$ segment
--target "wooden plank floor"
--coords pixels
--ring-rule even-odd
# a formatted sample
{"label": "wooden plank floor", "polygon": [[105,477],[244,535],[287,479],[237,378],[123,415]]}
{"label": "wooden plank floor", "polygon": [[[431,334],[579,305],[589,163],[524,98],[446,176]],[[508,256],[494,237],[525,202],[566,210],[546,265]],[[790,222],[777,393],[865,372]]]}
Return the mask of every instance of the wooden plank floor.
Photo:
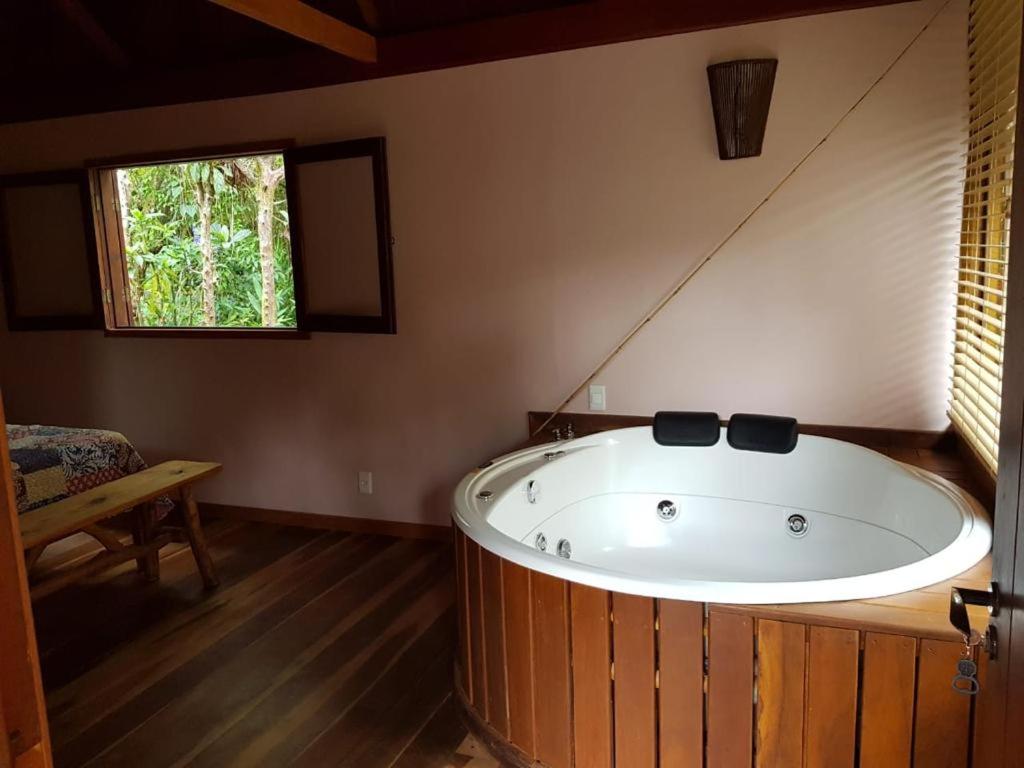
{"label": "wooden plank floor", "polygon": [[[450,548],[444,544],[220,520],[207,529],[223,586],[205,594],[188,551],[175,544],[163,550],[161,582],[147,585],[134,573],[134,562],[38,601],[35,611],[57,768],[92,766],[168,767],[173,766],[348,766],[362,768],[487,768],[498,765],[468,736],[457,715],[451,692],[454,633],[453,580]],[[61,567],[96,550],[86,537],[75,538],[45,554],[40,567]]]}

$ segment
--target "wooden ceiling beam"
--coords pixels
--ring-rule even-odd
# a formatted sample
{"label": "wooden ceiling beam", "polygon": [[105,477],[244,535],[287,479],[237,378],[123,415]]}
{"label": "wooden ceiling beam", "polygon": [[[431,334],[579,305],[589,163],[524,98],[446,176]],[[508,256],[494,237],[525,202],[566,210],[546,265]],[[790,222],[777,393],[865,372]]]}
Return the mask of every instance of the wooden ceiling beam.
{"label": "wooden ceiling beam", "polygon": [[377,42],[374,36],[310,6],[300,0],[210,0],[216,4],[360,62],[373,63],[377,62]]}

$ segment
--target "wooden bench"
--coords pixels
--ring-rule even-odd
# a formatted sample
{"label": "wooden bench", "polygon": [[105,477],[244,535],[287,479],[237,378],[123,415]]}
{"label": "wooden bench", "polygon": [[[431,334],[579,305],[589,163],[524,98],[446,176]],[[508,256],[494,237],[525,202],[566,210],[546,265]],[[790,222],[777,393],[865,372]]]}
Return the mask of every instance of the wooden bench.
{"label": "wooden bench", "polygon": [[[65,569],[32,585],[31,596],[37,598],[49,594],[63,586],[132,559],[137,561],[138,569],[150,580],[159,579],[159,548],[174,540],[188,540],[205,587],[213,589],[218,582],[201,527],[192,487],[195,482],[219,472],[222,465],[212,462],[168,461],[20,515],[19,520],[27,571],[31,569],[47,545],[79,532],[85,532],[101,543],[105,549],[85,563]],[[176,494],[180,497],[183,527],[179,529],[157,524],[155,499]],[[98,524],[130,510],[134,518],[131,544],[124,543],[114,531]]]}

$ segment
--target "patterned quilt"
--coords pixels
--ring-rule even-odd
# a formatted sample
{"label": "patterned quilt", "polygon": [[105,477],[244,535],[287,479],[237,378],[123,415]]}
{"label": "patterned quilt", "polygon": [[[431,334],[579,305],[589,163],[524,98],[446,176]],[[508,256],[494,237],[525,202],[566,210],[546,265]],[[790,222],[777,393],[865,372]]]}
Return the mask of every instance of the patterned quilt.
{"label": "patterned quilt", "polygon": [[7,430],[18,510],[20,514],[144,469],[146,464],[136,450],[122,434],[112,431],[44,426],[25,426],[7,424]]}

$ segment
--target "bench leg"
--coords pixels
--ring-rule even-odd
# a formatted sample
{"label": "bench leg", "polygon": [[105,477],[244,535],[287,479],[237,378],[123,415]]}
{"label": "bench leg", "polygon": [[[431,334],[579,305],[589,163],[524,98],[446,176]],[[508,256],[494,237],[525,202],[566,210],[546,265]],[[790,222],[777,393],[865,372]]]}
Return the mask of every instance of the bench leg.
{"label": "bench leg", "polygon": [[[153,534],[156,516],[155,509],[153,502],[147,502],[135,508],[132,536],[134,544],[138,546],[149,544],[153,539]],[[158,581],[160,575],[159,552],[155,547],[149,553],[137,559],[137,570],[149,581]]]}
{"label": "bench leg", "polygon": [[183,503],[183,508],[182,512],[187,536],[205,587],[209,589],[217,587],[219,583],[201,526],[197,506],[193,495],[191,486],[187,485],[181,487],[181,499]]}

